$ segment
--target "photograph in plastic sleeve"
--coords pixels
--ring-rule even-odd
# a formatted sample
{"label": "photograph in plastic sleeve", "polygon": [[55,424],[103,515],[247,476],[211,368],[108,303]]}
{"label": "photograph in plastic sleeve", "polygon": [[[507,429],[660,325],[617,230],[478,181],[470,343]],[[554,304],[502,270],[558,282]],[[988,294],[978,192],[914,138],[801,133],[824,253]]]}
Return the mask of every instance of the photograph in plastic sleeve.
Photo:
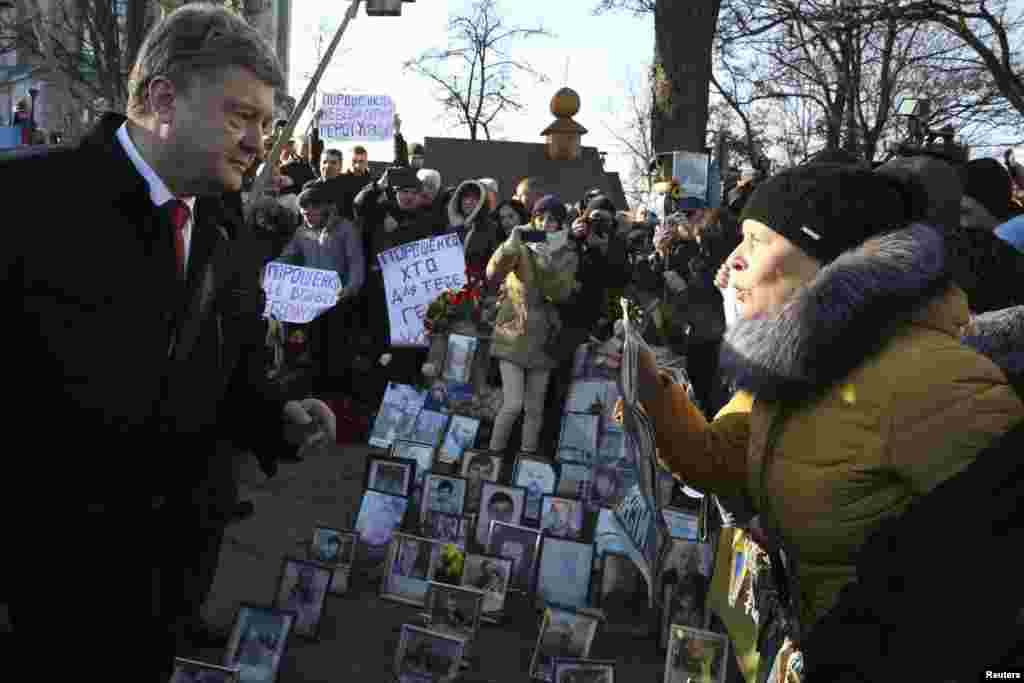
{"label": "photograph in plastic sleeve", "polygon": [[596,464],[591,471],[591,483],[587,490],[587,507],[592,510],[604,508],[613,508],[623,501],[626,490],[626,473],[624,469],[616,464]]}
{"label": "photograph in plastic sleeve", "polygon": [[583,536],[584,508],[583,503],[577,499],[552,496],[544,496],[542,503],[542,516],[539,528],[544,534],[565,539],[578,540]]}
{"label": "photograph in plastic sleeve", "polygon": [[480,547],[486,547],[491,522],[496,521],[513,524],[521,524],[526,494],[526,490],[519,487],[502,485],[491,482],[484,482],[482,487],[481,508],[478,517],[476,540]]}
{"label": "photograph in plastic sleeve", "polygon": [[479,429],[480,423],[479,419],[461,415],[452,415],[437,453],[438,462],[450,465],[460,462],[465,452],[474,447]]}
{"label": "photograph in plastic sleeve", "polygon": [[582,608],[587,607],[589,602],[593,564],[594,548],[592,543],[583,543],[551,537],[544,537],[542,541],[537,577],[537,603],[541,606],[546,603]]}
{"label": "photograph in plastic sleeve", "polygon": [[726,635],[705,630],[673,625],[670,630],[670,637],[666,660],[666,667],[664,683],[724,683],[726,674],[726,658],[728,654],[728,639]]}
{"label": "photograph in plastic sleeve", "polygon": [[495,521],[490,524],[487,548],[488,554],[509,558],[512,562],[512,571],[509,587],[521,593],[533,592],[536,563],[542,534],[537,529]]}
{"label": "photograph in plastic sleeve", "polygon": [[563,606],[550,606],[545,609],[537,641],[531,661],[530,670],[531,678],[553,683],[554,677],[554,658],[587,658],[600,622],[597,616]]}
{"label": "photograph in plastic sleeve", "polygon": [[610,407],[608,403],[617,393],[614,381],[599,379],[597,380],[577,380],[572,383],[564,406],[564,413],[584,413],[602,416],[611,417],[614,403]]}
{"label": "photograph in plastic sleeve", "polygon": [[599,511],[597,523],[595,529],[595,549],[596,559],[599,560],[604,557],[606,553],[617,553],[626,554],[626,539],[618,530],[612,519],[613,512],[607,508]]}
{"label": "photograph in plastic sleeve", "polygon": [[416,473],[416,461],[409,459],[398,460],[388,456],[376,456],[370,455],[367,460],[367,469],[364,488],[375,490],[392,495],[407,496],[411,495]]}
{"label": "photograph in plastic sleeve", "polygon": [[408,438],[411,440],[436,446],[444,435],[449,417],[448,415],[440,412],[426,410],[422,410],[417,417],[411,434]]}
{"label": "photograph in plastic sleeve", "polygon": [[425,480],[420,516],[421,525],[425,520],[427,511],[440,512],[457,515],[462,515],[464,510],[467,486],[467,481],[460,477],[434,473],[429,473]]}
{"label": "photograph in plastic sleeve", "polygon": [[600,415],[569,413],[562,416],[562,425],[556,459],[562,463],[576,463],[591,465],[594,461],[597,451],[598,430],[600,419]]}
{"label": "photograph in plastic sleeve", "polygon": [[665,520],[670,536],[674,539],[689,541],[697,541],[699,533],[699,516],[697,513],[671,508],[663,508],[662,513]]}
{"label": "photograph in plastic sleeve", "polygon": [[449,334],[448,339],[447,352],[442,376],[448,381],[460,383],[469,383],[471,379],[474,360],[479,346],[478,338],[455,334]]}
{"label": "photograph in plastic sleeve", "polygon": [[475,528],[475,515],[459,515],[427,510],[424,517],[421,530],[421,535],[446,543],[453,543],[461,548],[465,548],[471,530]]}
{"label": "photograph in plastic sleeve", "polygon": [[456,679],[465,650],[466,641],[460,638],[410,624],[404,624],[401,629],[394,665],[394,675],[399,683],[450,683]]}
{"label": "photograph in plastic sleeve", "polygon": [[484,621],[499,624],[504,614],[505,602],[513,569],[512,559],[495,555],[469,553],[465,557],[462,585],[483,591],[485,595],[482,607],[482,617]]}
{"label": "photograph in plastic sleeve", "polygon": [[174,670],[169,683],[240,683],[240,673],[238,668],[229,668],[183,658],[175,658]]}
{"label": "photograph in plastic sleeve", "polygon": [[428,589],[425,611],[430,629],[463,638],[470,644],[475,638],[481,622],[483,601],[485,596],[483,591],[468,587],[448,585],[436,582],[431,582]]}
{"label": "photograph in plastic sleeve", "polygon": [[312,640],[318,639],[326,600],[334,571],[333,567],[291,558],[285,558],[273,605],[280,610],[295,613],[296,617],[293,626],[293,631],[296,636]]}
{"label": "photograph in plastic sleeve", "polygon": [[435,447],[430,444],[406,440],[396,440],[393,445],[389,454],[393,459],[408,459],[416,462],[415,478],[413,487],[414,491],[422,490],[423,481],[432,468]]}
{"label": "photograph in plastic sleeve", "polygon": [[331,594],[342,594],[348,591],[350,571],[354,561],[356,542],[357,537],[355,532],[351,531],[318,526],[314,527],[310,555],[311,559],[326,565],[334,567],[335,571],[330,588]]}
{"label": "photograph in plastic sleeve", "polygon": [[612,660],[597,660],[573,658],[553,658],[553,671],[554,683],[615,683],[616,662]]}
{"label": "photograph in plastic sleeve", "polygon": [[556,493],[561,496],[585,500],[589,494],[589,490],[592,474],[592,468],[588,465],[572,463],[562,463],[560,466],[559,479]]}
{"label": "photograph in plastic sleeve", "polygon": [[389,383],[382,400],[380,408],[374,422],[369,441],[370,445],[381,448],[389,448],[396,439],[408,439],[412,432],[418,415],[422,409],[428,392],[411,386]]}
{"label": "photograph in plastic sleeve", "polygon": [[548,461],[524,454],[518,454],[516,462],[513,480],[513,484],[527,489],[523,512],[523,520],[527,523],[540,523],[544,495],[555,495],[558,478],[556,465]]}
{"label": "photograph in plastic sleeve", "polygon": [[258,681],[262,683],[276,683],[286,646],[294,623],[295,613],[251,604],[242,604],[238,610],[225,653],[224,664],[227,668],[239,668],[242,681]]}
{"label": "photograph in plastic sleeve", "polygon": [[467,481],[468,485],[465,509],[466,513],[475,513],[479,511],[483,484],[485,482],[497,482],[501,469],[501,457],[486,451],[476,450],[467,450],[463,456],[461,474]]}
{"label": "photograph in plastic sleeve", "polygon": [[378,565],[383,562],[393,534],[401,525],[407,510],[409,502],[408,498],[386,494],[376,491],[369,490],[364,492],[357,518],[355,528],[359,538],[359,548],[368,565]]}
{"label": "photograph in plastic sleeve", "polygon": [[387,567],[387,572],[381,585],[381,597],[394,601],[420,606],[424,605],[435,557],[440,553],[441,544],[431,539],[396,532],[389,549]]}

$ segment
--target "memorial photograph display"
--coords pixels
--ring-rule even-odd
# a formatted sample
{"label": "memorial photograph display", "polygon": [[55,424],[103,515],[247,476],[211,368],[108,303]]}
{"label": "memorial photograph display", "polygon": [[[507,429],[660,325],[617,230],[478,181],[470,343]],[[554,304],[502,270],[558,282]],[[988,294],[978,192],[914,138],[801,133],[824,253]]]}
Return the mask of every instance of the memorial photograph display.
{"label": "memorial photograph display", "polygon": [[467,643],[467,649],[464,655],[468,655],[481,623],[484,592],[470,587],[448,585],[432,581],[429,585],[425,607],[428,627],[433,630],[463,638]]}
{"label": "memorial photograph display", "polygon": [[457,515],[464,514],[465,502],[468,482],[464,478],[430,472],[427,476],[424,483],[423,499],[420,508],[421,523],[425,521],[427,512],[440,512]]}
{"label": "memorial photograph display", "polygon": [[424,606],[429,583],[432,579],[431,570],[435,563],[435,558],[441,551],[441,543],[432,539],[396,532],[391,542],[387,557],[386,572],[381,585],[381,597],[393,601],[419,606]]}
{"label": "memorial photograph display", "polygon": [[593,544],[573,541],[555,537],[545,536],[542,540],[538,566],[536,588],[538,605],[557,604],[579,608],[588,607],[592,580],[594,549]]}
{"label": "memorial photograph display", "polygon": [[592,469],[589,465],[565,462],[560,465],[558,486],[555,492],[561,496],[586,500],[589,495],[589,491],[592,474]]}
{"label": "memorial photograph display", "polygon": [[488,554],[509,558],[512,562],[512,572],[509,587],[521,593],[533,592],[536,563],[541,539],[541,535],[538,529],[493,520],[490,524],[487,548]]}
{"label": "memorial photograph display", "polygon": [[276,683],[286,646],[296,617],[295,613],[253,604],[243,603],[238,609],[224,657],[224,666],[231,668],[238,667],[242,681],[254,681],[262,683]]}
{"label": "memorial photograph display", "polygon": [[581,501],[576,499],[553,496],[544,496],[542,502],[542,513],[540,529],[544,534],[560,538],[576,540],[582,538],[584,519],[584,507]]}
{"label": "memorial photograph display", "polygon": [[468,485],[465,509],[467,513],[474,513],[479,512],[483,485],[484,481],[497,482],[501,468],[501,456],[485,451],[470,449],[463,454],[461,469],[461,475],[467,480]]}
{"label": "memorial photograph display", "polygon": [[376,490],[388,494],[403,496],[411,495],[416,476],[417,462],[411,459],[398,459],[388,456],[378,456],[370,455],[367,460],[367,469],[364,484],[364,488]]}
{"label": "memorial photograph display", "polygon": [[725,635],[705,630],[673,625],[671,629],[664,683],[724,683],[726,674],[726,659],[728,652],[728,639]]}
{"label": "memorial photograph display", "polygon": [[240,672],[238,668],[229,668],[178,657],[174,660],[174,670],[169,683],[240,683]]}
{"label": "memorial photograph display", "polygon": [[449,334],[444,369],[441,375],[448,381],[460,383],[469,383],[474,362],[480,343],[478,338],[456,334]]}
{"label": "memorial photograph display", "polygon": [[405,440],[396,440],[390,450],[389,455],[395,460],[408,459],[417,463],[413,487],[414,491],[422,490],[423,481],[432,468],[435,448],[432,444]]}
{"label": "memorial photograph display", "polygon": [[553,658],[553,673],[554,683],[615,683],[616,662],[612,660],[599,660],[572,658]]}
{"label": "memorial photograph display", "polygon": [[546,460],[529,455],[520,453],[516,460],[513,479],[513,484],[526,489],[526,495],[523,512],[523,519],[526,524],[540,524],[543,496],[555,494],[558,478],[557,465]]}
{"label": "memorial photograph display", "polygon": [[426,399],[427,392],[411,386],[389,383],[386,389],[369,438],[370,445],[380,448],[389,448],[396,439],[409,439]]}
{"label": "memorial photograph display", "polygon": [[274,607],[283,611],[296,614],[292,632],[297,636],[311,640],[318,639],[326,600],[334,571],[333,567],[294,558],[285,558],[274,600]]}
{"label": "memorial photograph display", "polygon": [[626,491],[626,480],[623,468],[615,464],[597,464],[592,468],[590,485],[587,489],[587,505],[590,510],[597,510],[603,508],[613,508],[622,501]]}
{"label": "memorial photograph display", "polygon": [[504,615],[505,602],[513,569],[513,562],[511,558],[485,554],[470,553],[465,556],[462,585],[483,591],[485,595],[482,607],[482,619],[489,623],[500,623]]}
{"label": "memorial photograph display", "polygon": [[484,482],[482,486],[481,507],[478,517],[476,540],[480,547],[486,546],[491,522],[497,521],[515,524],[521,523],[526,494],[525,488],[501,485],[491,482]]}
{"label": "memorial photograph display", "polygon": [[576,413],[566,413],[562,419],[562,427],[558,445],[557,456],[558,461],[562,463],[578,463],[586,465],[592,465],[597,454],[598,434],[600,415]]}
{"label": "memorial photograph display", "polygon": [[431,444],[432,446],[436,446],[444,435],[449,416],[443,413],[429,410],[422,410],[416,418],[414,428],[408,438],[414,441]]}
{"label": "memorial photograph display", "polygon": [[601,619],[594,614],[564,606],[550,605],[545,609],[538,637],[530,665],[530,675],[532,679],[554,683],[554,658],[587,658]]}
{"label": "memorial photograph display", "polygon": [[447,465],[460,463],[464,453],[474,447],[481,420],[476,418],[460,415],[452,415],[449,421],[440,446],[437,452],[437,462]]}
{"label": "memorial photograph display", "polygon": [[699,533],[699,515],[695,512],[689,512],[684,510],[666,507],[662,511],[669,533],[673,539],[688,541],[697,541]]}
{"label": "memorial photograph display", "polygon": [[449,513],[426,511],[421,528],[421,535],[440,541],[455,544],[465,549],[468,538],[475,526],[475,515],[458,515]]}

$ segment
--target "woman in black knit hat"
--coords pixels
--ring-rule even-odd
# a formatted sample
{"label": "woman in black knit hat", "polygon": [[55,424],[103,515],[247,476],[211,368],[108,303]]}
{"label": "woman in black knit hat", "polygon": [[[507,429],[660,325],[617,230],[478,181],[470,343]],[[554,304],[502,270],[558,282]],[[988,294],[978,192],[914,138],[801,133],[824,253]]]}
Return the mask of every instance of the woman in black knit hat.
{"label": "woman in black knit hat", "polygon": [[[686,390],[659,375],[652,355],[640,353],[640,398],[655,427],[659,458],[678,480],[708,494],[749,501],[788,575],[785,640],[779,651],[797,650],[856,577],[857,555],[872,534],[959,471],[1024,417],[1024,406],[997,365],[959,342],[970,318],[965,294],[950,281],[940,232],[916,221],[914,191],[895,180],[863,168],[823,164],[795,168],[776,175],[755,189],[742,214],[743,241],[730,257],[731,281],[738,293],[740,319],[725,333],[721,368],[736,381],[737,393],[709,422],[689,399]],[[762,667],[772,667],[774,653],[764,652]]]}

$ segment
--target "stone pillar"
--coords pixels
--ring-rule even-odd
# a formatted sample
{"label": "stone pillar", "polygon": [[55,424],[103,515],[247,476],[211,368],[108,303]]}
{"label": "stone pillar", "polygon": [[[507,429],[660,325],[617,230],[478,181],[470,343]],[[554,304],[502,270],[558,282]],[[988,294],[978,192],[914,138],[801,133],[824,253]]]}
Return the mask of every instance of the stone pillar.
{"label": "stone pillar", "polygon": [[582,135],[588,132],[584,127],[574,121],[572,117],[578,113],[580,108],[580,97],[574,90],[566,87],[559,90],[551,100],[550,111],[557,119],[540,134],[546,137],[546,152],[549,160],[558,161],[572,161],[578,158],[581,139]]}

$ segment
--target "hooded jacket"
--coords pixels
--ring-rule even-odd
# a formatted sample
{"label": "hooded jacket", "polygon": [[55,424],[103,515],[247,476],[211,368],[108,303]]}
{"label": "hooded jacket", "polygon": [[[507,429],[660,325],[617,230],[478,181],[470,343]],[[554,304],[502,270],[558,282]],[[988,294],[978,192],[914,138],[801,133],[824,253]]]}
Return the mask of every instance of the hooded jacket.
{"label": "hooded jacket", "polygon": [[[497,225],[491,218],[487,210],[487,189],[476,180],[468,180],[461,183],[452,195],[447,207],[449,227],[460,235],[465,249],[466,266],[481,270],[485,268],[491,257],[500,244]],[[462,199],[470,187],[476,187],[480,198],[474,209],[466,216],[462,209]]]}
{"label": "hooded jacket", "polygon": [[970,330],[964,338],[964,343],[990,359],[1001,368],[1021,395],[1024,396],[1024,305],[982,314],[974,317]]}
{"label": "hooded jacket", "polygon": [[970,323],[965,293],[948,282],[941,234],[925,225],[916,225],[868,241],[831,262],[776,315],[738,321],[725,335],[721,360],[724,372],[735,377],[739,391],[709,424],[681,390],[664,381],[648,410],[655,422],[660,460],[681,480],[702,491],[729,497],[746,497],[772,529],[792,563],[796,609],[803,633],[834,605],[842,588],[856,578],[855,556],[870,534],[886,520],[900,516],[912,503],[961,470],[1024,415],[1024,407],[995,363],[960,343],[961,332]]}

